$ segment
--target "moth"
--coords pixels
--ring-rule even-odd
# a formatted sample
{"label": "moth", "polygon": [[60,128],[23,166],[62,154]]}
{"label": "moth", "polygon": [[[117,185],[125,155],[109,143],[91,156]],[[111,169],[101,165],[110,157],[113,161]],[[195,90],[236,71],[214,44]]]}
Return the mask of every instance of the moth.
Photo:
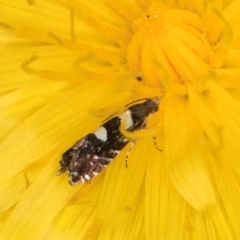
{"label": "moth", "polygon": [[134,142],[137,139],[131,139],[123,135],[120,131],[120,127],[122,123],[126,131],[132,132],[146,128],[147,121],[150,115],[158,111],[160,102],[158,97],[144,99],[145,101],[141,103],[136,103],[129,107],[121,114],[107,121],[95,131],[78,140],[75,144],[62,155],[62,159],[60,161],[61,168],[56,175],[60,175],[68,170],[70,185],[75,185],[80,183],[89,182],[92,178],[100,173],[103,169],[109,165],[112,161],[130,141]]}

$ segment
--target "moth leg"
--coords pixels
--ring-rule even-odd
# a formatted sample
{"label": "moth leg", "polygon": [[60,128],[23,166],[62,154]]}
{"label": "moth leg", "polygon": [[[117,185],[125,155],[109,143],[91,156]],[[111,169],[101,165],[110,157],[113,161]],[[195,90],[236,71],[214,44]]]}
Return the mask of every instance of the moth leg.
{"label": "moth leg", "polygon": [[154,136],[153,137],[154,144],[157,150],[162,152],[163,151],[159,148],[158,147],[156,141],[156,135]]}
{"label": "moth leg", "polygon": [[137,140],[138,139],[133,139],[132,138],[130,147],[126,155],[125,164],[126,168],[128,168],[128,158],[132,149],[135,144]]}

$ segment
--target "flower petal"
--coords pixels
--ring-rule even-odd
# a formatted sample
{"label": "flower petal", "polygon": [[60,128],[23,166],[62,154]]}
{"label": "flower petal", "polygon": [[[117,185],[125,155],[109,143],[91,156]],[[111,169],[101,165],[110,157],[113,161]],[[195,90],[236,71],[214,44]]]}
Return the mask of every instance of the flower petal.
{"label": "flower petal", "polygon": [[[79,189],[74,188],[70,188],[66,183],[64,178],[60,179],[51,177],[56,174],[54,173],[55,165],[55,161],[50,161],[44,168],[41,172],[38,179],[35,181],[22,197],[18,204],[11,214],[4,228],[1,233],[1,237],[4,239],[34,239],[41,238],[49,228],[50,223],[56,215],[66,203]],[[56,192],[61,181],[61,188]],[[50,196],[54,193],[54,197]],[[12,226],[15,226],[13,230]]]}
{"label": "flower petal", "polygon": [[240,106],[239,102],[235,101],[227,92],[216,83],[210,80],[207,84],[211,95],[212,103],[215,110],[218,118],[222,126],[221,131],[223,148],[219,151],[220,156],[231,165],[238,175],[240,175],[240,164],[239,160],[240,156],[240,150],[239,146],[240,138],[240,128],[239,130],[240,122]]}
{"label": "flower petal", "polygon": [[148,152],[153,152],[148,160],[146,173],[145,192],[146,197],[145,204],[145,215],[146,235],[150,239],[176,239],[182,235],[183,228],[186,203],[173,186],[168,174],[168,169],[162,157],[162,153],[156,150],[155,146],[151,145]]}
{"label": "flower petal", "polygon": [[147,150],[150,144],[154,144],[151,141],[143,139],[138,139],[136,144],[131,151],[128,160],[128,167],[127,169],[125,163],[127,151],[129,150],[129,145],[121,152],[120,156],[116,158],[112,164],[108,167],[107,172],[105,177],[101,195],[99,202],[98,214],[99,218],[105,222],[109,222],[112,224],[119,224],[133,211],[134,207],[134,202],[138,199],[143,181],[147,159],[148,159],[144,154]]}
{"label": "flower petal", "polygon": [[168,161],[171,179],[178,190],[189,203],[198,210],[202,210],[216,202],[215,195],[210,181],[202,162],[204,155],[198,146],[195,145],[193,139],[197,139],[198,125],[195,117],[192,113],[191,109],[188,103],[183,101],[178,101],[177,105],[169,105],[166,109],[165,118],[168,122],[165,122],[165,143],[164,160]]}
{"label": "flower petal", "polygon": [[201,149],[192,147],[189,150],[188,155],[177,165],[172,167],[171,172],[171,178],[173,182],[179,191],[184,197],[192,206],[198,210],[204,210],[212,205],[216,204],[216,198],[214,190],[211,182],[207,173],[207,171],[202,162],[205,157]]}

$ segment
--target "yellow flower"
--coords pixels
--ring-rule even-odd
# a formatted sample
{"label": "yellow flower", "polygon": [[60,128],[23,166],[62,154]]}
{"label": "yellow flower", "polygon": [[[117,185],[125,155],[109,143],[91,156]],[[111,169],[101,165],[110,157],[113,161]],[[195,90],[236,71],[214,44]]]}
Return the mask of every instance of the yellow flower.
{"label": "yellow flower", "polygon": [[[238,145],[240,141],[240,86],[239,81],[240,69],[239,48],[240,44],[239,21],[240,1],[185,1],[119,0],[94,0],[90,1],[44,0],[12,1],[3,0],[0,4],[1,77],[0,81],[1,131],[0,157],[1,161],[0,175],[1,209],[0,239],[147,239],[151,240],[200,239],[240,239],[239,225],[240,185],[240,149]],[[61,155],[77,140],[98,128],[108,116],[121,113],[127,104],[135,100],[156,96],[161,98],[160,110],[149,119],[147,129],[137,133],[138,139],[128,159],[128,168],[125,167],[125,158],[130,146],[127,146],[111,164],[88,184],[81,184],[73,187],[69,185],[67,173],[57,177]],[[163,152],[157,150],[152,139],[153,135],[157,136],[157,145]]]}

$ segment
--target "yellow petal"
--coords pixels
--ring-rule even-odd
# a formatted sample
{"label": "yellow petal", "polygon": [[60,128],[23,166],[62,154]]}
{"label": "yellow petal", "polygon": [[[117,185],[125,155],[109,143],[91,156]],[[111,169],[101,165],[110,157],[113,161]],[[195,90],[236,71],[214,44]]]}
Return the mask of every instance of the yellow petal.
{"label": "yellow petal", "polygon": [[177,239],[179,235],[183,233],[184,218],[186,203],[173,186],[173,185],[169,177],[167,165],[162,156],[163,152],[156,151],[155,147],[152,144],[149,148],[148,152],[153,152],[152,156],[148,159],[146,172],[145,193],[146,197],[145,202],[145,214],[146,235],[151,239]]}
{"label": "yellow petal", "polygon": [[126,162],[126,155],[129,148],[130,143],[107,169],[107,172],[105,177],[101,195],[99,202],[98,213],[98,217],[105,222],[108,222],[115,225],[120,224],[130,214],[131,214],[135,207],[134,202],[138,199],[141,192],[146,165],[147,159],[146,155],[144,154],[147,150],[151,142],[144,140],[139,139],[136,143],[134,147],[131,151],[129,156],[127,160],[127,169],[125,164]]}
{"label": "yellow petal", "polygon": [[178,190],[191,205],[198,210],[203,210],[207,207],[216,203],[215,194],[210,181],[206,170],[202,162],[205,156],[200,148],[192,141],[196,139],[198,126],[195,118],[193,115],[188,103],[179,101],[175,106],[170,105],[166,109],[166,114],[165,118],[169,120],[165,124],[165,129],[166,143],[165,148],[167,149],[164,153],[164,157],[169,165],[171,179]]}

